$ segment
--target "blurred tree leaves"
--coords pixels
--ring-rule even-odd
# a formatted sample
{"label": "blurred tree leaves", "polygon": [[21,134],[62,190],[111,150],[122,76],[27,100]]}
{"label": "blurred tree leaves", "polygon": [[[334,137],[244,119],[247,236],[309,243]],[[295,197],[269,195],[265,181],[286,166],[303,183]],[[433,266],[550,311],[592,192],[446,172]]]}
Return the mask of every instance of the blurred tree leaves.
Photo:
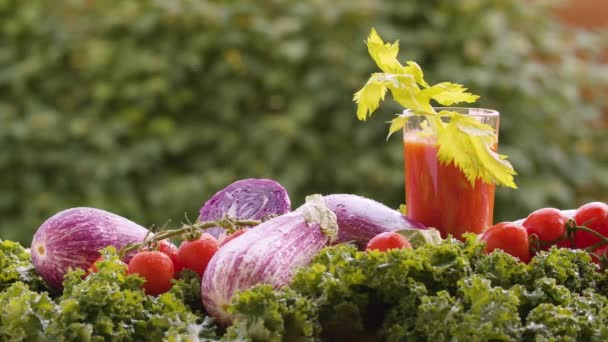
{"label": "blurred tree leaves", "polygon": [[509,154],[517,171],[518,191],[498,191],[497,220],[518,218],[541,206],[573,207],[589,199],[608,201],[608,134],[599,126],[600,108],[608,102],[594,90],[608,83],[607,70],[594,61],[606,41],[599,35],[567,31],[555,22],[542,2],[462,0],[402,1],[359,0],[311,1],[270,0],[265,2],[176,0],[170,1],[0,0],[0,207],[0,235],[29,243],[32,233],[47,216],[71,206],[97,206],[128,217],[144,225],[163,224],[168,219],[181,220],[185,211],[193,218],[201,204],[218,189],[241,177],[270,177],[286,185],[296,206],[309,193],[349,192],[371,197],[394,207],[403,202],[402,147],[398,137],[385,142],[386,120],[399,109],[395,104],[364,124],[356,121],[352,96],[374,69],[363,42],[372,25],[388,40],[400,39],[402,59],[417,60],[433,83],[448,80],[464,84],[482,97],[480,105],[501,111],[500,151]]}

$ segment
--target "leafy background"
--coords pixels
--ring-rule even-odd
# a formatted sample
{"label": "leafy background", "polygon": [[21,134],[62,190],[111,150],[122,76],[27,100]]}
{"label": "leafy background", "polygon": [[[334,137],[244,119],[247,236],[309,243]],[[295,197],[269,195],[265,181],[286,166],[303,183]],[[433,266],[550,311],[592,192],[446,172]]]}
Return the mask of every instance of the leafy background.
{"label": "leafy background", "polygon": [[41,221],[58,211],[72,206],[91,206],[113,211],[146,226],[182,220],[185,212],[193,219],[202,203],[216,191],[238,178],[263,177],[278,179],[289,191],[296,206],[310,193],[358,193],[395,207],[404,201],[402,147],[397,136],[385,143],[386,121],[399,110],[396,105],[384,107],[365,124],[356,121],[352,95],[375,69],[362,42],[373,25],[386,40],[401,40],[401,58],[415,60],[423,67],[430,82],[452,81],[464,84],[483,97],[479,105],[501,111],[500,151],[509,155],[518,173],[519,191],[502,190],[497,193],[496,220],[519,218],[542,206],[574,207],[590,199],[608,201],[608,135],[600,123],[601,109],[608,101],[598,90],[608,86],[607,69],[597,62],[598,52],[607,45],[603,35],[574,31],[558,25],[542,2],[513,0],[414,1],[349,0],[319,1],[268,0],[263,2],[235,1],[86,1],[0,0],[0,237],[28,242]]}

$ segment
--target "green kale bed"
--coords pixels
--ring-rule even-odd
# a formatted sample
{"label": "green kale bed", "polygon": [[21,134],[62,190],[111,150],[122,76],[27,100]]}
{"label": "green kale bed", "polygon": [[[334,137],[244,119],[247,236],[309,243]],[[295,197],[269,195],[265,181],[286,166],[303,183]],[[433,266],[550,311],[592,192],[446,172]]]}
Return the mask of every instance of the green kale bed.
{"label": "green kale bed", "polygon": [[578,250],[556,249],[540,253],[527,265],[502,252],[485,255],[481,244],[470,236],[466,241],[446,240],[438,245],[424,245],[414,250],[397,250],[386,252],[361,252],[349,245],[329,247],[320,252],[311,265],[298,272],[290,287],[278,290],[262,285],[235,296],[230,309],[237,317],[233,325],[225,329],[217,326],[204,314],[200,299],[200,284],[194,273],[184,272],[169,292],[157,297],[146,296],[140,289],[141,278],[125,275],[125,269],[111,249],[104,251],[109,260],[100,263],[98,272],[83,278],[84,271],[78,270],[68,273],[63,294],[50,292],[33,271],[27,250],[12,241],[0,242],[0,341],[45,341],[50,340],[73,341],[159,341],[235,340],[244,341],[541,341],[565,340],[608,341],[608,274],[598,272],[587,253]]}

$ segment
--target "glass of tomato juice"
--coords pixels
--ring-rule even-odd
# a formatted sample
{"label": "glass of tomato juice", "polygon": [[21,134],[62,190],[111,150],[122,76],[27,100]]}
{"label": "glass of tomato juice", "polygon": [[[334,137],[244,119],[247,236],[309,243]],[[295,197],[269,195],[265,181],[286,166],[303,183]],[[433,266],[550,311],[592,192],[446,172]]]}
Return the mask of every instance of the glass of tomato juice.
{"label": "glass of tomato juice", "polygon": [[[404,160],[406,200],[408,217],[427,226],[437,228],[444,239],[450,234],[460,240],[462,234],[468,232],[481,233],[484,228],[492,225],[493,217],[495,185],[486,183],[478,178],[473,184],[468,180],[461,170],[452,163],[446,164],[439,161],[437,157],[438,147],[436,141],[436,133],[429,129],[430,125],[425,125],[426,117],[422,115],[416,115],[406,110],[403,114],[410,116],[404,130]],[[437,112],[441,110],[454,111],[465,115],[469,115],[490,126],[498,135],[499,113],[494,110],[476,108],[442,107],[436,108]],[[442,117],[442,122],[449,122],[449,117]]]}

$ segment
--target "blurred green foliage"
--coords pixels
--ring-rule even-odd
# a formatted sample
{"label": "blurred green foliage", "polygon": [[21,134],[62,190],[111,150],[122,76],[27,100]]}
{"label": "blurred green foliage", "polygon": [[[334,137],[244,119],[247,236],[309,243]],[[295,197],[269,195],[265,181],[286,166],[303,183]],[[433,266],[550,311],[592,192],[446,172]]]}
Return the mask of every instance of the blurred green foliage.
{"label": "blurred green foliage", "polygon": [[185,211],[194,219],[201,204],[216,191],[238,178],[265,177],[277,179],[289,190],[295,207],[310,193],[358,193],[395,207],[404,201],[401,141],[396,137],[385,143],[386,122],[399,107],[385,107],[366,124],[356,121],[352,95],[375,69],[363,42],[373,25],[386,40],[401,40],[401,59],[415,60],[424,68],[428,82],[451,81],[462,83],[483,97],[479,105],[501,111],[501,151],[509,155],[518,173],[519,190],[498,191],[496,220],[518,218],[541,206],[572,207],[590,199],[608,201],[608,134],[597,126],[601,106],[607,103],[606,96],[581,97],[582,88],[592,95],[599,84],[608,84],[606,73],[594,60],[603,43],[596,34],[570,32],[557,24],[541,2],[513,0],[453,0],[405,1],[358,0],[308,1],[270,0],[262,2],[185,0],[131,1],[92,0],[88,1],[0,0],[0,237],[28,242],[43,220],[59,210],[74,206],[91,206],[107,209],[146,225],[182,220]]}

